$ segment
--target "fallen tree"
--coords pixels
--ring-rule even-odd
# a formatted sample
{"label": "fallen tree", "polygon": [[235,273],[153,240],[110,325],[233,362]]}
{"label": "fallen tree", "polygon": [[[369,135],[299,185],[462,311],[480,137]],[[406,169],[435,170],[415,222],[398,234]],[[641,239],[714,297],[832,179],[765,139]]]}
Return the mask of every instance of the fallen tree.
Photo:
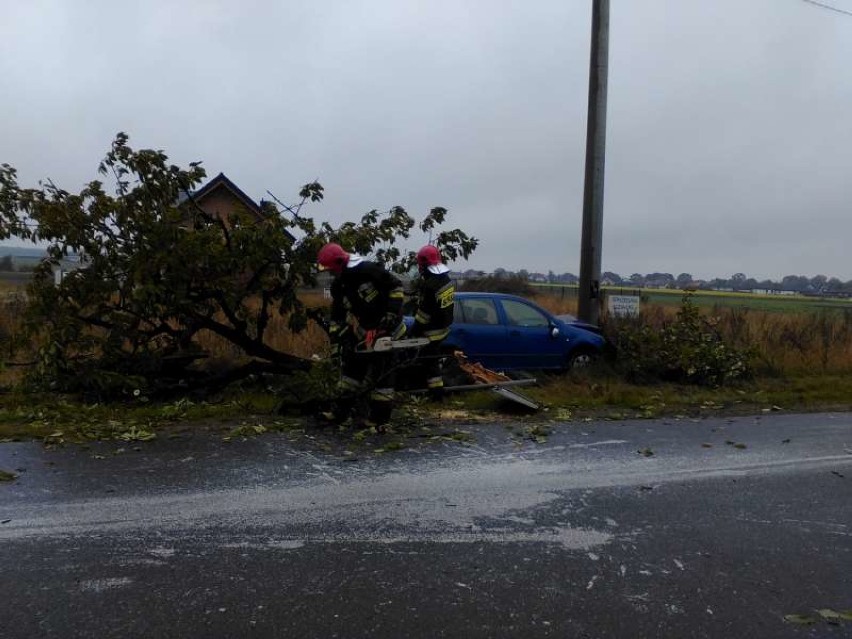
{"label": "fallen tree", "polygon": [[[196,204],[191,193],[206,177],[200,162],[184,168],[171,164],[163,151],[131,148],[124,133],[117,136],[98,170],[105,179],[90,182],[78,193],[69,193],[48,180],[37,188],[20,188],[14,167],[0,165],[0,239],[17,238],[46,246],[47,257],[40,264],[29,287],[22,343],[37,345],[37,357],[28,379],[38,387],[108,396],[141,390],[149,395],[178,388],[218,387],[252,373],[286,374],[309,368],[310,362],[271,346],[267,334],[274,314],[286,316],[288,329],[297,333],[307,327],[307,311],[297,295],[298,287],[315,285],[315,255],[325,241],[337,241],[402,273],[413,266],[413,253],[398,247],[414,228],[435,233],[434,241],[449,259],[468,258],[478,242],[459,229],[438,231],[448,212],[434,207],[419,224],[401,207],[365,213],[359,220],[337,227],[317,222],[302,211],[306,203],[323,200],[323,188],[317,181],[302,186],[296,204],[262,202],[262,219],[238,208],[223,217],[209,214]],[[212,374],[193,365],[209,354],[198,337],[209,331],[237,347],[246,357]],[[82,264],[56,284],[55,272],[67,257],[76,255]]]}

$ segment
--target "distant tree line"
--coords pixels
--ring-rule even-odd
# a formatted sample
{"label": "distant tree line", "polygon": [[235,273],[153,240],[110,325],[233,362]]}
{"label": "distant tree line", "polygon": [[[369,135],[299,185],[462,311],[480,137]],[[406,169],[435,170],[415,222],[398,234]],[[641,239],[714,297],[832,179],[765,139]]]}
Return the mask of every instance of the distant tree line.
{"label": "distant tree line", "polygon": [[0,272],[31,272],[37,267],[38,262],[33,261],[22,263],[16,263],[14,257],[10,255],[6,255],[0,258]]}
{"label": "distant tree line", "polygon": [[[758,280],[738,272],[727,278],[716,278],[708,280],[697,279],[688,273],[681,273],[676,276],[670,273],[655,272],[646,274],[634,273],[627,277],[608,271],[602,274],[601,283],[605,286],[612,286],[707,290],[758,291],[778,292],[785,291],[807,294],[852,294],[852,280],[844,282],[837,278],[818,275],[811,277],[800,275],[786,275],[779,281],[766,279]],[[466,280],[474,280],[489,276],[499,279],[515,279],[535,283],[568,284],[577,284],[580,278],[572,273],[555,274],[552,270],[547,273],[530,272],[524,269],[515,272],[499,268],[490,273],[472,270],[456,273],[457,276]]]}

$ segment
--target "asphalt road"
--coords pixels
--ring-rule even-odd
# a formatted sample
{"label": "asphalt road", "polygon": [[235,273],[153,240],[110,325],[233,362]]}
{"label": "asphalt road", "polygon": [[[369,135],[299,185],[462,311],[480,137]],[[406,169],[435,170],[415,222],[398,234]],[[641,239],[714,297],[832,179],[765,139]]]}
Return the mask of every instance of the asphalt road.
{"label": "asphalt road", "polygon": [[[852,621],[823,619],[817,610],[852,610],[852,414],[789,415],[776,413],[732,419],[559,423],[542,444],[511,434],[504,424],[471,426],[471,444],[417,439],[408,449],[376,454],[370,441],[352,456],[333,435],[295,441],[283,433],[224,444],[217,438],[198,435],[134,445],[103,444],[47,450],[34,443],[0,444],[0,468],[19,472],[16,482],[0,484],[0,637],[673,637],[852,637]],[[817,622],[806,626],[785,619],[788,614],[808,615]]]}

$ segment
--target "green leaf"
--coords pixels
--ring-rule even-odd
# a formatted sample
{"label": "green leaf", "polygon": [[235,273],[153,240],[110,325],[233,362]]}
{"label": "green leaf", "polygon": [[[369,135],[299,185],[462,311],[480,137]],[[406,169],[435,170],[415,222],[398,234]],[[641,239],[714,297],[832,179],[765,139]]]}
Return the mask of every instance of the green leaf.
{"label": "green leaf", "polygon": [[812,625],[817,623],[818,619],[811,615],[789,614],[783,616],[784,620],[790,623],[798,625]]}
{"label": "green leaf", "polygon": [[573,415],[571,410],[567,408],[557,408],[555,412],[554,418],[558,420],[570,420]]}
{"label": "green leaf", "polygon": [[14,481],[18,476],[14,473],[2,470],[0,470],[0,482],[9,482]]}
{"label": "green leaf", "polygon": [[836,621],[841,619],[842,617],[840,613],[831,609],[820,609],[816,611],[823,619],[831,621],[832,620]]}
{"label": "green leaf", "polygon": [[133,425],[130,429],[117,435],[116,439],[127,442],[134,441],[149,441],[156,438],[156,433]]}

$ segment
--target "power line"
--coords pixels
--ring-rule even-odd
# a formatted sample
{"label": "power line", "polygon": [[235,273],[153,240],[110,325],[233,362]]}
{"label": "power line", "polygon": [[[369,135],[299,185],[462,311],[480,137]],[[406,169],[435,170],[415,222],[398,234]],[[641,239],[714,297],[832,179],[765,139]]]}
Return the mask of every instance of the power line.
{"label": "power line", "polygon": [[804,2],[826,9],[849,16],[852,16],[852,11],[849,11],[833,6],[819,2],[816,0],[801,0]]}

